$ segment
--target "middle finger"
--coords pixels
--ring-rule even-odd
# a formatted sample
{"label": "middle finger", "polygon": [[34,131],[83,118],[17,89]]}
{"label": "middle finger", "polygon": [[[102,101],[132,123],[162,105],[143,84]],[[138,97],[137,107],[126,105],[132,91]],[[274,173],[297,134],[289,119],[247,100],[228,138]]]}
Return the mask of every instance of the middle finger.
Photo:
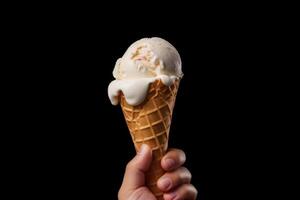
{"label": "middle finger", "polygon": [[172,172],[168,172],[166,173],[158,180],[157,185],[159,188],[160,189],[165,192],[177,187],[178,186],[186,183],[190,183],[191,179],[191,174],[185,167],[181,167],[176,170]]}

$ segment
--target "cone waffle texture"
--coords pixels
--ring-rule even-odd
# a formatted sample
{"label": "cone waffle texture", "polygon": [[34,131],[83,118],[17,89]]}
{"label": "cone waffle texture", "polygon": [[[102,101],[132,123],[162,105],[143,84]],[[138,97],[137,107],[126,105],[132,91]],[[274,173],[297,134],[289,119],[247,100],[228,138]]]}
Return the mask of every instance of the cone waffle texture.
{"label": "cone waffle texture", "polygon": [[142,144],[147,144],[152,150],[153,160],[149,170],[146,176],[146,184],[155,195],[158,200],[163,199],[162,192],[157,188],[156,183],[159,178],[165,173],[161,166],[160,162],[168,147],[168,143],[169,133],[174,105],[179,84],[179,81],[175,81],[175,83],[169,87],[164,85],[160,80],[158,80],[151,84],[146,98],[144,102],[137,106],[132,106],[127,103],[124,96],[121,94],[121,105],[126,122],[136,149],[138,151]]}

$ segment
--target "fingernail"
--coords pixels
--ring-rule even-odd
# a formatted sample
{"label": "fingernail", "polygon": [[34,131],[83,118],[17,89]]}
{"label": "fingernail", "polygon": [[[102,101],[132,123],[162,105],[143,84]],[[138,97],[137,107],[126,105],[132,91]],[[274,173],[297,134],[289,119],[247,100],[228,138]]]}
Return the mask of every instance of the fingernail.
{"label": "fingernail", "polygon": [[169,178],[161,178],[163,179],[159,180],[159,184],[158,182],[159,187],[165,190],[171,189],[170,188],[172,184],[171,179]]}
{"label": "fingernail", "polygon": [[142,145],[139,152],[138,153],[138,154],[143,155],[147,152],[147,145],[146,144],[142,144]]}
{"label": "fingernail", "polygon": [[165,162],[167,168],[169,169],[173,167],[175,165],[175,161],[172,159],[166,159]]}

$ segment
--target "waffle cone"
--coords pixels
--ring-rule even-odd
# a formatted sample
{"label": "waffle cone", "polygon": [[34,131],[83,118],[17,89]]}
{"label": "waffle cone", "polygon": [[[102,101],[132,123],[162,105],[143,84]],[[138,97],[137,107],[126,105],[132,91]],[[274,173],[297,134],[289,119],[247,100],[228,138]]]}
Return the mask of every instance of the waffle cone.
{"label": "waffle cone", "polygon": [[160,164],[162,157],[167,153],[169,133],[174,105],[179,84],[179,81],[175,81],[175,83],[169,87],[164,85],[159,79],[150,85],[147,96],[144,102],[137,106],[132,106],[127,103],[124,96],[121,94],[121,107],[135,147],[138,152],[142,144],[147,144],[152,150],[153,160],[149,170],[146,175],[146,184],[153,193],[154,193],[158,200],[163,199],[163,193],[157,188],[156,181],[165,173]]}

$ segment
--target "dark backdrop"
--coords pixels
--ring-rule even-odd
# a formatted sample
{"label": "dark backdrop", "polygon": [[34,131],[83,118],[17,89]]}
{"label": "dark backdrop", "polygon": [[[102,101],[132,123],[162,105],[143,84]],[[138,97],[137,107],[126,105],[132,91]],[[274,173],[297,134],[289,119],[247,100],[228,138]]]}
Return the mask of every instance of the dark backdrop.
{"label": "dark backdrop", "polygon": [[33,79],[28,80],[32,86],[26,94],[30,96],[23,105],[30,113],[34,113],[32,118],[24,114],[29,123],[23,123],[31,132],[21,137],[30,141],[26,145],[30,152],[24,153],[31,173],[20,173],[34,181],[32,188],[24,192],[39,191],[35,195],[42,197],[52,196],[77,197],[88,199],[95,196],[99,199],[116,199],[126,164],[135,154],[133,146],[119,106],[112,106],[107,95],[107,85],[113,80],[112,71],[116,60],[121,57],[130,44],[143,37],[161,37],[167,40],[177,48],[181,56],[184,75],[177,98],[170,135],[170,147],[183,149],[187,156],[186,165],[193,175],[192,182],[199,191],[199,199],[214,200],[212,199],[253,197],[261,190],[255,179],[259,165],[253,159],[262,142],[259,126],[263,123],[263,111],[257,114],[261,105],[264,89],[258,89],[263,71],[258,61],[262,51],[256,47],[263,34],[258,35],[257,27],[253,30],[247,19],[231,18],[222,18],[222,15],[207,15],[189,24],[185,20],[153,26],[134,24],[128,27],[128,22],[120,19],[116,22],[101,20],[95,15],[88,13],[79,17],[67,15],[56,19],[46,17],[30,26],[24,26],[29,32],[26,42],[34,51],[28,52],[31,64],[36,67],[32,72]]}

